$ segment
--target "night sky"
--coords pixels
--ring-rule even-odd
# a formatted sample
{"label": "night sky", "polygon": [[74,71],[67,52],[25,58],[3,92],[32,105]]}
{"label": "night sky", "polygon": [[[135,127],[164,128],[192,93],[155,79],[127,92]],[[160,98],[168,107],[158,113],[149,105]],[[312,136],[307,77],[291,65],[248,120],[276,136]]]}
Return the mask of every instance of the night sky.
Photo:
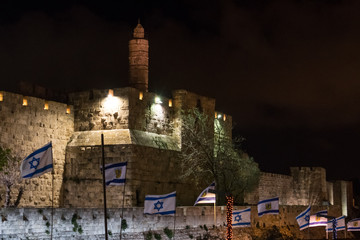
{"label": "night sky", "polygon": [[328,180],[359,178],[360,164],[358,154],[360,131],[360,1],[290,0],[277,1],[235,0],[216,1],[212,0],[106,1],[25,1],[9,0],[0,2],[0,90],[14,90],[18,81],[26,81],[57,90],[82,90],[94,88],[114,88],[128,86],[128,41],[139,18],[145,29],[150,46],[149,90],[169,97],[173,89],[185,89],[202,95],[216,98],[217,110],[232,115],[235,128],[234,134],[247,138],[244,146],[263,171],[287,174],[290,166],[321,166],[326,168]]}

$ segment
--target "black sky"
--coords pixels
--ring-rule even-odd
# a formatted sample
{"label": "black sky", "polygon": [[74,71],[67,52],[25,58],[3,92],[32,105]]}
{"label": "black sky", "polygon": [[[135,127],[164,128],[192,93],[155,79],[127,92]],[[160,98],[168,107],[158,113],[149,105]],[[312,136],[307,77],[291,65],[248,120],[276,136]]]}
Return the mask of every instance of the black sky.
{"label": "black sky", "polygon": [[287,173],[290,166],[321,166],[326,168],[329,179],[347,179],[359,177],[358,147],[360,134],[360,80],[360,1],[290,0],[277,1],[233,0],[216,1],[212,0],[108,1],[28,1],[10,0],[0,2],[0,69],[1,89],[12,90],[18,81],[27,81],[55,89],[68,89],[113,88],[126,86],[128,77],[128,41],[139,17],[150,42],[150,66],[149,85],[150,91],[168,95],[174,89],[184,89],[217,99],[217,110],[232,114],[236,133],[246,137],[246,149],[264,171]]}

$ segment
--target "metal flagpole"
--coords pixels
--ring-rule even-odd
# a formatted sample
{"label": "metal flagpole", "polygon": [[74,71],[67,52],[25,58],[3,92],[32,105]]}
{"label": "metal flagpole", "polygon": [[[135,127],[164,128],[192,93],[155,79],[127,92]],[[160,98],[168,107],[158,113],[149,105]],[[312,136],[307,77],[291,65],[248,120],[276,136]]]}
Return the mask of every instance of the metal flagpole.
{"label": "metal flagpole", "polygon": [[127,183],[126,178],[127,172],[128,170],[126,166],[125,179],[125,180],[123,192],[123,201],[122,208],[121,217],[120,232],[120,240],[122,239],[122,224],[124,219],[123,218],[124,207],[125,201],[125,191],[126,181]]}
{"label": "metal flagpole", "polygon": [[[51,216],[51,239],[53,239],[53,222],[54,206],[54,164],[53,153],[52,149],[51,150],[51,156],[53,164],[52,175],[52,199]],[[51,143],[51,148],[52,148],[52,143],[53,142],[49,142]]]}
{"label": "metal flagpole", "polygon": [[101,134],[101,138],[102,154],[102,167],[103,183],[104,207],[104,216],[105,234],[105,239],[108,240],[107,220],[107,215],[106,198],[106,194],[105,177],[105,162],[104,145],[104,136],[105,135]]}
{"label": "metal flagpole", "polygon": [[174,220],[174,232],[173,239],[175,240],[175,230],[176,216],[176,197],[175,200],[175,207]]}

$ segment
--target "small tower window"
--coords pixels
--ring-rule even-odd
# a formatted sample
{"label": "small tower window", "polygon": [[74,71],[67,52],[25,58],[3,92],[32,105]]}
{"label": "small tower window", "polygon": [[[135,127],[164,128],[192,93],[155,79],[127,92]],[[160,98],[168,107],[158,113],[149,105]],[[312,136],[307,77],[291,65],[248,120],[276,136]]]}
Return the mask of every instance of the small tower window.
{"label": "small tower window", "polygon": [[23,97],[23,101],[22,105],[24,106],[28,106],[28,99],[25,97]]}
{"label": "small tower window", "polygon": [[47,101],[45,101],[44,108],[44,110],[49,110],[49,105]]}

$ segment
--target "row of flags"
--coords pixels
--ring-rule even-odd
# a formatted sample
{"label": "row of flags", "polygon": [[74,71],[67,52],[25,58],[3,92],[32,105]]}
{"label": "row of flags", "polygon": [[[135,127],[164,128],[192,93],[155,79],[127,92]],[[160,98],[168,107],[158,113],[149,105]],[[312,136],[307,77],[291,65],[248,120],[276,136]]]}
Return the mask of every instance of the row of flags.
{"label": "row of flags", "polygon": [[[327,232],[340,231],[346,230],[346,227],[345,216],[341,216],[337,218],[331,219],[330,220],[327,218],[328,214],[327,210],[323,210],[315,213],[316,214],[310,215],[311,206],[308,206],[307,208],[296,217],[300,230],[303,230],[312,227],[317,227],[321,226],[325,227],[325,231]],[[360,218],[355,218],[357,219],[350,220],[347,224],[347,231],[360,231]]]}
{"label": "row of flags", "polygon": [[[26,157],[23,161],[20,168],[22,178],[30,178],[37,177],[52,170],[53,166],[52,143],[50,142]],[[312,215],[310,213],[311,207],[309,206],[296,217],[300,230],[312,227],[325,226],[326,232],[332,232],[335,225],[335,231],[340,231],[345,230],[345,215],[328,221],[327,216],[327,210],[320,211]],[[146,195],[144,205],[144,214],[175,215],[176,207],[176,191],[171,193],[163,195]],[[105,164],[105,182],[106,186],[116,185],[124,185],[126,181],[126,174],[127,162],[120,162],[122,163]],[[260,217],[267,214],[279,214],[279,197],[259,201],[257,205],[258,215]],[[233,211],[233,216],[232,223],[233,227],[251,227],[251,207],[245,209]],[[208,203],[216,203],[215,181],[201,192],[194,205]],[[356,218],[348,222],[347,227],[347,231],[360,231],[360,218]]]}

